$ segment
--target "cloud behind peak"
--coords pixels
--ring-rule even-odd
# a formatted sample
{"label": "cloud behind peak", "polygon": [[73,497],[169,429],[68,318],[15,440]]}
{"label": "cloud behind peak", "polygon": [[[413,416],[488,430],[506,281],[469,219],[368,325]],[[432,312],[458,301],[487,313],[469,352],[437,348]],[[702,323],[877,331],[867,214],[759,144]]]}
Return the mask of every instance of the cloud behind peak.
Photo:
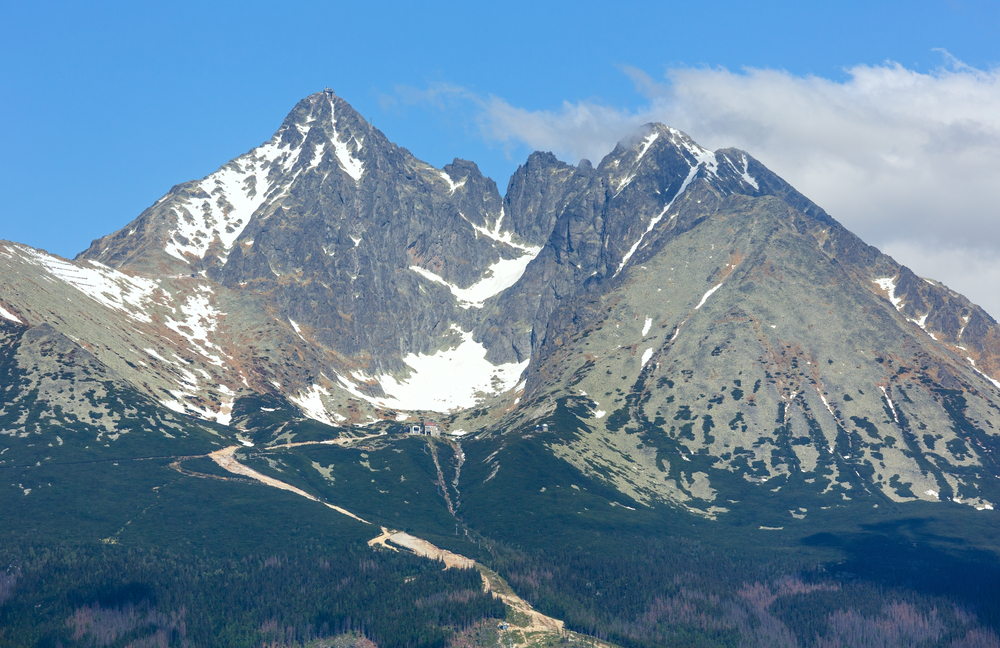
{"label": "cloud behind peak", "polygon": [[[893,62],[847,68],[841,81],[771,69],[673,68],[659,82],[636,68],[623,68],[644,100],[637,109],[618,108],[597,100],[567,101],[555,109],[535,110],[515,106],[498,97],[475,98],[478,126],[486,140],[512,150],[523,145],[532,150],[547,150],[572,163],[584,157],[598,162],[617,142],[644,123],[659,121],[689,133],[697,142],[711,149],[733,146],[745,149],[866,240],[889,251],[920,274],[934,276],[1000,316],[1000,295],[991,279],[1000,273],[1000,69],[983,70],[968,66],[943,51],[945,66],[923,73]],[[944,263],[944,259],[964,257],[977,263]]]}

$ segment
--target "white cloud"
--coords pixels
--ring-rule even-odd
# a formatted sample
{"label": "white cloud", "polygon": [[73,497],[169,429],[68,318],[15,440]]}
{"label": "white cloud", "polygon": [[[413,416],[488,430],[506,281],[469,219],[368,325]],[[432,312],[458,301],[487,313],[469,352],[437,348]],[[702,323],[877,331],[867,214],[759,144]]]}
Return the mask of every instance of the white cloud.
{"label": "white cloud", "polygon": [[589,159],[596,164],[613,149],[617,142],[641,124],[657,120],[643,117],[641,113],[631,113],[589,102],[571,103],[565,102],[559,111],[530,111],[516,107],[497,97],[491,97],[482,103],[484,114],[481,120],[483,132],[487,139],[503,143],[522,143],[534,150],[552,151],[559,157],[575,162],[583,158]]}
{"label": "white cloud", "polygon": [[1000,68],[987,71],[971,68],[944,53],[948,66],[925,74],[894,63],[849,68],[843,82],[774,70],[674,69],[667,73],[668,83],[658,83],[640,71],[626,68],[648,105],[632,112],[589,101],[563,104],[558,110],[525,110],[498,98],[478,99],[484,136],[492,141],[551,151],[573,162],[584,156],[596,162],[620,139],[642,123],[659,121],[683,130],[709,149],[735,146],[748,151],[868,242],[883,249],[921,275],[938,278],[1000,317],[1000,299],[995,288],[1000,277]]}

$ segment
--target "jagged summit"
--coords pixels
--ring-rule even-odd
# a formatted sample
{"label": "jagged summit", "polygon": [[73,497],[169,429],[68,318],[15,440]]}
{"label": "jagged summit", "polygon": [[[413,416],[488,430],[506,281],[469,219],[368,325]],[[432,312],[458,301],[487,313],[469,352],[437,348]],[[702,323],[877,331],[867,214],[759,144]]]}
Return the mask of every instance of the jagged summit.
{"label": "jagged summit", "polygon": [[[877,491],[897,499],[932,499],[942,493],[984,507],[995,501],[967,473],[990,459],[969,444],[989,446],[1000,407],[1000,330],[986,313],[949,289],[916,276],[858,238],[746,152],[731,148],[709,151],[678,130],[652,122],[624,139],[597,164],[566,165],[550,153],[534,152],[511,176],[504,197],[472,162],[457,159],[439,170],[390,142],[333,92],[308,95],[293,108],[271,139],[201,179],[176,186],[134,221],[69,262],[16,244],[0,246],[2,311],[30,326],[48,323],[162,407],[227,424],[243,399],[265,395],[293,405],[305,416],[330,425],[368,425],[436,412],[451,429],[488,433],[529,428],[565,406],[580,416],[580,434],[552,440],[551,451],[643,504],[664,501],[710,517],[723,514],[716,470],[759,484],[810,474],[820,492]],[[963,393],[961,408],[947,393]]]}
{"label": "jagged summit", "polygon": [[327,92],[319,92],[305,98],[296,105],[270,140],[224,165],[205,179],[179,184],[126,227],[111,235],[95,241],[78,258],[96,259],[116,268],[129,264],[170,266],[172,258],[200,270],[224,262],[256,212],[279,204],[299,183],[318,181],[341,185],[358,184],[365,170],[365,158],[375,159],[366,153],[364,143],[367,138],[370,148],[389,145],[386,139],[341,99]]}

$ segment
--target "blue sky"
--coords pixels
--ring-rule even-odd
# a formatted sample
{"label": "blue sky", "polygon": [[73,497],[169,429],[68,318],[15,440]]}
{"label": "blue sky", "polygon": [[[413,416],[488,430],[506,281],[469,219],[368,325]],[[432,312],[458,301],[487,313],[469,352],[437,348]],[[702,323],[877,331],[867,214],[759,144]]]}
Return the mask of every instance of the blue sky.
{"label": "blue sky", "polygon": [[[437,167],[459,157],[473,160],[504,189],[510,174],[534,147],[550,148],[570,163],[583,153],[597,160],[613,141],[645,119],[669,120],[709,147],[741,145],[866,238],[934,277],[972,251],[979,265],[965,269],[965,276],[1000,280],[1000,218],[987,176],[1000,172],[1000,103],[1000,2],[830,2],[535,2],[479,3],[300,2],[288,7],[262,2],[76,3],[7,1],[0,24],[0,124],[5,145],[0,161],[0,236],[71,257],[96,238],[126,225],[174,184],[201,177],[269,138],[298,99],[329,85],[393,140]],[[979,197],[963,201],[944,229],[933,224],[952,203],[944,192],[907,206],[908,180],[925,189],[938,170],[965,167],[983,172],[961,171],[962,191]],[[887,125],[871,137],[862,132],[878,122]],[[993,227],[985,239],[975,229]]]}

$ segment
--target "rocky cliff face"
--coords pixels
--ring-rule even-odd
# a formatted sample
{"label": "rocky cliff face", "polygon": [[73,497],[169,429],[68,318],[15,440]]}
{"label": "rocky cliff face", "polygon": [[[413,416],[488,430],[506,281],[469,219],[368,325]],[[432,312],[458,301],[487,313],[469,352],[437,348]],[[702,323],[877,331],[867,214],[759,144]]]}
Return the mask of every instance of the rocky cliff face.
{"label": "rocky cliff face", "polygon": [[705,152],[676,132],[656,127],[631,149],[622,145],[601,163],[582,199],[565,205],[549,243],[521,280],[543,294],[536,303],[539,322],[521,404],[506,423],[546,419],[558,403],[582,414],[574,434],[553,439],[549,448],[584,472],[607,480],[639,502],[669,501],[710,517],[727,512],[746,486],[718,486],[716,475],[728,474],[776,492],[785,486],[848,500],[875,490],[894,501],[950,499],[982,510],[992,508],[998,467],[993,457],[998,426],[995,323],[984,311],[934,281],[924,280],[861,241],[747,155],[737,150]]}
{"label": "rocky cliff face", "polygon": [[261,394],[295,404],[304,415],[331,425],[363,424],[445,412],[450,428],[494,434],[514,433],[568,411],[573,427],[553,431],[549,450],[643,504],[669,503],[709,517],[725,514],[747,483],[770,490],[797,488],[843,501],[874,491],[894,500],[952,500],[987,509],[996,501],[992,453],[1000,420],[1000,351],[996,321],[969,301],[932,280],[922,279],[864,243],[745,152],[733,149],[709,152],[678,131],[653,123],[623,141],[597,165],[570,166],[545,153],[534,153],[510,180],[505,195],[469,161],[435,169],[390,142],[329,90],[301,100],[271,139],[202,180],[178,185],[122,230],[96,241],[72,263],[13,243],[0,243],[0,306],[6,322],[71,344],[153,405],[228,425],[239,399]]}
{"label": "rocky cliff face", "polygon": [[[840,488],[842,498],[874,486],[890,499],[936,499],[947,496],[984,508],[979,476],[998,473],[992,454],[996,424],[996,387],[973,366],[967,348],[933,339],[936,334],[896,309],[881,286],[903,272],[884,257],[867,269],[840,264],[829,223],[806,218],[778,200],[738,197],[729,209],[676,236],[614,290],[566,305],[554,315],[528,381],[528,396],[552,395],[552,379],[587,411],[585,431],[569,442],[553,444],[553,450],[585,471],[609,470],[618,486],[640,501],[661,498],[682,501],[698,499],[708,514],[726,507],[709,480],[709,469],[726,470],[773,490],[795,481],[808,484],[818,493]],[[693,190],[690,200],[710,203],[714,192]],[[958,316],[970,320],[973,307],[965,303]]]}

